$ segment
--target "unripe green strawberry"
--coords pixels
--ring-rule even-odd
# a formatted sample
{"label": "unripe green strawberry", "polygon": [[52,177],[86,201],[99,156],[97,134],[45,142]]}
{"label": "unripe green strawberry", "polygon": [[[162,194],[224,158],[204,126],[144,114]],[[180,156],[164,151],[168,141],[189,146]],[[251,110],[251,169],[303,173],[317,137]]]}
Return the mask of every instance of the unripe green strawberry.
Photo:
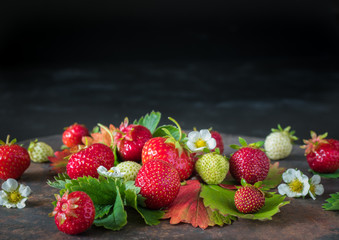
{"label": "unripe green strawberry", "polygon": [[197,172],[204,181],[208,184],[218,184],[222,182],[224,180],[229,169],[229,164],[228,160],[217,152],[211,152],[203,155],[198,159],[195,165],[195,168]]}
{"label": "unripe green strawberry", "polygon": [[138,173],[141,168],[141,166],[139,163],[132,161],[125,161],[120,163],[116,166],[120,171],[121,173],[125,173],[123,177],[124,179],[124,181],[135,181],[136,178]]}
{"label": "unripe green strawberry", "polygon": [[264,147],[266,151],[266,155],[272,160],[277,160],[285,158],[289,156],[292,150],[293,145],[292,147],[293,141],[294,141],[298,139],[297,137],[293,136],[294,132],[294,131],[289,132],[291,128],[290,126],[289,126],[284,129],[278,124],[278,129],[272,129],[272,132],[266,137]]}
{"label": "unripe green strawberry", "polygon": [[48,157],[54,156],[54,151],[51,146],[47,144],[44,142],[38,142],[37,138],[35,141],[30,142],[30,144],[28,148],[28,152],[31,160],[34,162],[39,162],[39,163],[43,162],[47,162],[49,161]]}

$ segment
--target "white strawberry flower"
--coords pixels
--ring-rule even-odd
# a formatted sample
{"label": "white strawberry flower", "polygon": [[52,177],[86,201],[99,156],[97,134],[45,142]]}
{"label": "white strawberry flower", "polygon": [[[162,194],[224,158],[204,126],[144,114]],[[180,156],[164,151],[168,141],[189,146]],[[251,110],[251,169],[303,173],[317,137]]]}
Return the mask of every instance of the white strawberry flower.
{"label": "white strawberry flower", "polygon": [[105,177],[110,178],[122,178],[125,174],[125,172],[120,172],[120,171],[117,167],[113,167],[108,170],[103,166],[99,166],[97,169],[98,174]]}
{"label": "white strawberry flower", "polygon": [[16,208],[21,209],[25,207],[26,205],[25,203],[31,193],[31,190],[29,186],[26,186],[22,184],[19,184],[15,179],[9,178],[2,185],[2,189],[4,189],[0,191],[0,205],[9,208]]}
{"label": "white strawberry flower", "polygon": [[193,152],[197,152],[201,151],[205,148],[207,148],[210,150],[214,149],[216,146],[216,140],[213,138],[212,137],[210,131],[207,129],[203,129],[198,132],[199,131],[193,131],[188,134],[188,140],[187,145],[189,149]]}
{"label": "white strawberry flower", "polygon": [[282,175],[283,181],[286,183],[281,184],[278,186],[278,190],[279,194],[283,195],[287,195],[289,197],[302,197],[306,196],[309,192],[310,189],[309,178],[305,175],[299,170],[293,169],[289,168],[291,169],[286,170]]}
{"label": "white strawberry flower", "polygon": [[320,184],[321,178],[319,175],[314,175],[310,180],[310,185],[309,194],[312,198],[313,200],[317,199],[314,197],[317,195],[321,196],[324,192],[324,188],[322,184]]}

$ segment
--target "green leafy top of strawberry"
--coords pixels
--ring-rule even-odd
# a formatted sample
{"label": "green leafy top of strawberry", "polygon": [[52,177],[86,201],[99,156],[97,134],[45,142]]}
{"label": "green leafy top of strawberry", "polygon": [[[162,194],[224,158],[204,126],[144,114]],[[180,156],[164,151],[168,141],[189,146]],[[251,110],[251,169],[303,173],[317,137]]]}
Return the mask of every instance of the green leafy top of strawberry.
{"label": "green leafy top of strawberry", "polygon": [[274,134],[274,132],[279,132],[285,134],[290,138],[292,144],[293,142],[298,140],[298,137],[294,136],[295,132],[294,130],[290,131],[292,127],[288,126],[287,127],[283,129],[279,123],[277,126],[277,129],[272,128],[271,130]]}
{"label": "green leafy top of strawberry", "polygon": [[240,137],[239,138],[239,142],[241,145],[241,146],[233,144],[229,146],[232,148],[238,150],[242,148],[248,147],[256,149],[259,149],[263,151],[265,150],[261,148],[263,146],[264,142],[265,141],[259,141],[254,143],[248,144],[245,139],[244,139]]}
{"label": "green leafy top of strawberry", "polygon": [[314,131],[311,131],[310,133],[311,135],[311,139],[307,140],[304,139],[303,141],[305,145],[301,146],[301,148],[305,149],[305,155],[306,155],[312,152],[315,152],[319,146],[319,145],[323,144],[327,144],[329,142],[325,139],[328,135],[328,133],[327,132],[323,134],[318,136]]}
{"label": "green leafy top of strawberry", "polygon": [[0,141],[0,145],[6,145],[10,146],[15,144],[17,142],[16,138],[15,138],[10,141],[10,135],[7,135],[6,142],[5,142],[1,140]]}

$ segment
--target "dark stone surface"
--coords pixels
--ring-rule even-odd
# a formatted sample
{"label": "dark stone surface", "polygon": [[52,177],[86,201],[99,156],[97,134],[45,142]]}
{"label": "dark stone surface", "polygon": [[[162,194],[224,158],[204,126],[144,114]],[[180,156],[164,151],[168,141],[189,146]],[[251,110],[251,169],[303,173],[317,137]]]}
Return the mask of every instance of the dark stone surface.
{"label": "dark stone surface", "polygon": [[[220,227],[210,227],[205,230],[195,228],[188,224],[170,225],[168,220],[163,220],[159,225],[150,227],[145,224],[142,219],[132,212],[128,212],[128,224],[121,230],[116,232],[93,226],[90,230],[76,236],[70,236],[58,231],[53,219],[47,216],[53,209],[51,202],[54,201],[54,194],[58,192],[46,184],[47,179],[52,180],[54,175],[51,171],[48,163],[42,164],[33,163],[20,179],[20,182],[30,186],[33,192],[23,210],[1,208],[0,229],[1,239],[80,239],[110,239],[114,238],[123,239],[327,239],[339,239],[339,211],[324,211],[321,206],[331,193],[338,191],[338,179],[321,179],[326,192],[315,200],[308,197],[304,199],[285,198],[291,203],[281,208],[271,221],[259,221],[240,219],[228,226]],[[303,150],[295,146],[290,156],[286,159],[280,161],[280,166],[287,168],[297,168],[310,177],[306,160],[303,154]],[[57,149],[62,145],[60,134],[41,139]],[[238,140],[235,135],[223,134],[225,146],[225,154],[229,155],[233,151],[227,146]],[[244,137],[247,141],[251,142],[263,139]],[[25,141],[23,146],[27,146],[29,141]]]}

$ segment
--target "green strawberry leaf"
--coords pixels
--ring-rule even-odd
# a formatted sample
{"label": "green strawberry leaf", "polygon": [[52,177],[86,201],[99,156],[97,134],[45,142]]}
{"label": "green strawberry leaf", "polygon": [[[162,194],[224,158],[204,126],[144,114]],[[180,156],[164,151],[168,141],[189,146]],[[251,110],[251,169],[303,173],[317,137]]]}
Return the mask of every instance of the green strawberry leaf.
{"label": "green strawberry leaf", "polygon": [[161,118],[161,113],[159,112],[155,112],[153,111],[149,114],[147,114],[139,119],[134,121],[133,124],[141,125],[149,129],[151,132],[153,134],[159,123]]}
{"label": "green strawberry leaf", "polygon": [[325,200],[326,201],[328,202],[326,203],[324,203],[322,207],[324,208],[322,209],[334,211],[335,210],[339,210],[339,192],[338,192],[334,194],[330,194],[331,197]]}
{"label": "green strawberry leaf", "polygon": [[[178,128],[172,125],[162,125],[157,128],[153,134],[153,137],[166,137],[170,134],[176,141],[179,141],[180,137],[180,132]],[[183,133],[182,134],[181,140],[186,139],[187,134]]]}
{"label": "green strawberry leaf", "polygon": [[70,177],[65,173],[59,173],[58,175],[54,177],[55,181],[51,182],[53,181],[47,180],[47,184],[52,187],[54,188],[61,189],[65,188],[65,184],[71,181]]}
{"label": "green strawberry leaf", "polygon": [[235,205],[234,200],[235,191],[229,190],[216,185],[202,185],[202,189],[200,195],[203,199],[204,205],[211,208],[219,211],[223,216],[228,214],[236,217],[248,219],[259,220],[271,220],[273,215],[279,212],[281,207],[289,203],[288,201],[284,201],[285,197],[278,194],[272,193],[272,197],[265,199],[265,205],[258,212],[251,214],[246,214],[242,213],[237,210]]}
{"label": "green strawberry leaf", "polygon": [[114,205],[103,205],[95,204],[95,219],[103,218],[104,216],[109,214],[110,211],[113,206]]}
{"label": "green strawberry leaf", "polygon": [[124,226],[127,224],[127,212],[125,211],[123,202],[118,186],[116,186],[116,193],[117,193],[114,204],[113,210],[111,210],[109,214],[104,216],[104,217],[97,219],[94,220],[94,225],[98,226],[102,226],[106,228],[106,229],[115,230],[113,231],[119,230]]}
{"label": "green strawberry leaf", "polygon": [[325,178],[339,178],[339,168],[336,172],[332,173],[320,173],[313,171],[315,170],[309,169],[309,172],[313,173],[314,175],[318,175]]}
{"label": "green strawberry leaf", "polygon": [[269,172],[266,178],[262,182],[262,186],[261,190],[267,191],[267,190],[275,188],[281,183],[282,179],[282,175],[285,170],[285,168],[279,168],[279,162],[275,162],[274,164],[270,164],[270,167]]}

